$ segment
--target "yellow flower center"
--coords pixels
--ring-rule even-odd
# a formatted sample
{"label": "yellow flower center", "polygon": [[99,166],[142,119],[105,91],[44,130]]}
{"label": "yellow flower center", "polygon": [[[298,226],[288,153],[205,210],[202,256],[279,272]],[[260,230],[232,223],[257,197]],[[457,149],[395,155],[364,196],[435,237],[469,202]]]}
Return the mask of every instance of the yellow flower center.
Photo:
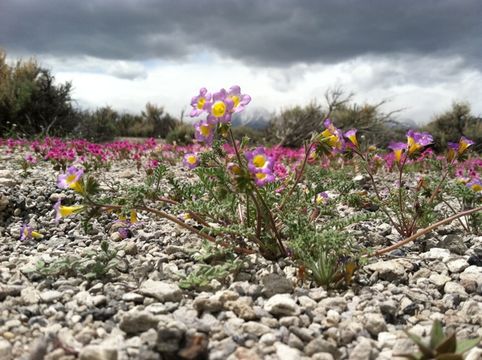
{"label": "yellow flower center", "polygon": [[205,105],[206,99],[202,97],[202,98],[199,99],[197,103],[197,107],[199,110],[203,109],[204,105]]}
{"label": "yellow flower center", "polygon": [[240,102],[240,98],[237,96],[232,96],[230,97],[234,104],[234,108],[236,108],[239,104]]}
{"label": "yellow flower center", "polygon": [[256,173],[256,175],[255,175],[257,179],[262,180],[266,178],[267,174],[263,173]]}
{"label": "yellow flower center", "polygon": [[70,175],[68,175],[66,179],[67,184],[71,184],[75,181],[76,177],[76,175],[72,174]]}
{"label": "yellow flower center", "polygon": [[255,155],[253,158],[253,164],[258,168],[263,168],[265,166],[266,162],[266,158],[262,155]]}
{"label": "yellow flower center", "polygon": [[192,155],[188,156],[186,160],[187,160],[188,163],[192,165],[196,163],[197,159],[196,156]]}
{"label": "yellow flower center", "polygon": [[216,117],[221,117],[225,115],[226,111],[226,104],[222,101],[219,101],[215,102],[212,108],[212,114]]}
{"label": "yellow flower center", "polygon": [[201,125],[200,128],[200,133],[205,137],[209,136],[211,132],[211,126],[209,125]]}
{"label": "yellow flower center", "polygon": [[474,184],[471,186],[472,190],[477,191],[475,192],[479,192],[482,191],[482,186],[476,183],[477,184]]}

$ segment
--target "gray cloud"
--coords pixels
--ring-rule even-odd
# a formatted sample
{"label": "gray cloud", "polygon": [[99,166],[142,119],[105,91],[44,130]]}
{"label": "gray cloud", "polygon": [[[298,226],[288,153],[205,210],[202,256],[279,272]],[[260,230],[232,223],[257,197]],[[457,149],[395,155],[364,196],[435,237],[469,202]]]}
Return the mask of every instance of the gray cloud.
{"label": "gray cloud", "polygon": [[54,0],[1,0],[0,5],[0,45],[17,54],[47,54],[55,56],[91,56],[104,59],[127,60],[142,60],[150,58],[179,59],[206,50],[215,51],[221,55],[240,59],[247,64],[283,66],[299,63],[331,63],[365,55],[393,55],[404,54],[425,55],[440,58],[447,56],[459,56],[468,64],[481,67],[479,60],[482,55],[482,3],[478,0],[365,0],[302,0],[298,1],[284,0],[199,0],[195,1],[169,0],[96,0],[76,1]]}

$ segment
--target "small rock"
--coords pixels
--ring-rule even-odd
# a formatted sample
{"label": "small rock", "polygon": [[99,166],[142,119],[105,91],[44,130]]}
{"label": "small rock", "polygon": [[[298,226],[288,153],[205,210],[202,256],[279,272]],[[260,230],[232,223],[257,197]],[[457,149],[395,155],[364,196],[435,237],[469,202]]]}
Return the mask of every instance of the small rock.
{"label": "small rock", "polygon": [[451,252],[459,255],[463,255],[468,249],[464,242],[463,238],[458,235],[450,234],[445,236],[442,240],[438,242],[437,246],[438,248],[447,249]]}
{"label": "small rock", "polygon": [[461,284],[451,281],[450,281],[446,283],[444,287],[444,291],[446,294],[453,293],[458,295],[462,298],[466,298],[467,296],[467,294],[464,288]]}
{"label": "small rock", "polygon": [[254,310],[251,303],[252,301],[250,297],[244,297],[234,301],[229,301],[225,303],[225,308],[232,311],[239,317],[245,320],[253,320],[257,318],[256,312]]}
{"label": "small rock", "polygon": [[320,337],[314,339],[307,344],[304,350],[305,354],[309,356],[322,352],[329,353],[337,360],[341,355],[340,351],[338,350],[336,345],[324,339],[320,335]]}
{"label": "small rock", "polygon": [[293,298],[286,294],[277,294],[268,299],[264,305],[264,309],[273,315],[284,316],[298,315],[300,312],[299,306],[298,306]]}
{"label": "small rock", "polygon": [[118,350],[111,348],[107,348],[100,345],[88,345],[80,350],[79,355],[79,360],[117,360],[118,356]]}
{"label": "small rock", "polygon": [[456,259],[451,259],[446,262],[446,265],[448,269],[451,273],[459,273],[466,269],[469,265],[469,264],[465,259],[461,258],[454,258]]}
{"label": "small rock", "polygon": [[432,273],[429,278],[430,282],[434,284],[436,287],[440,289],[444,287],[445,284],[451,280],[452,279],[448,276],[440,274],[434,273]]}
{"label": "small rock", "polygon": [[11,296],[13,297],[18,296],[22,293],[21,292],[25,287],[21,285],[6,285],[0,284],[0,301],[3,301],[7,296]]}
{"label": "small rock", "polygon": [[364,315],[364,323],[365,327],[370,334],[375,337],[376,336],[381,332],[388,330],[384,318],[381,314],[377,313],[369,313]]}
{"label": "small rock", "polygon": [[400,280],[407,278],[406,270],[403,264],[400,260],[396,259],[395,260],[381,261],[371,264],[365,267],[367,269],[374,272],[378,272],[380,280],[385,280],[391,282],[396,281],[400,282]]}
{"label": "small rock", "polygon": [[438,248],[431,248],[429,251],[424,253],[420,254],[421,259],[444,259],[450,257],[450,251],[446,249]]}
{"label": "small rock", "polygon": [[157,350],[161,352],[172,353],[178,351],[187,329],[185,325],[178,321],[172,320],[170,321],[166,320],[159,322],[158,329]]}
{"label": "small rock", "polygon": [[139,288],[139,292],[143,295],[153,297],[157,299],[161,302],[165,302],[169,301],[176,302],[180,301],[182,298],[182,292],[178,285],[172,283],[150,280],[150,279],[143,282]]}
{"label": "small rock", "polygon": [[280,342],[276,342],[274,345],[276,350],[276,356],[277,354],[279,360],[297,360],[301,359],[302,353],[297,349],[292,348]]}
{"label": "small rock", "polygon": [[269,298],[276,294],[289,293],[293,292],[293,286],[292,282],[285,277],[275,273],[271,273],[263,277],[262,280],[263,287],[262,292],[263,296]]}
{"label": "small rock", "polygon": [[12,346],[8,340],[0,339],[0,359],[8,360],[12,359]]}
{"label": "small rock", "polygon": [[268,326],[264,325],[261,323],[253,321],[245,322],[242,326],[243,333],[253,334],[254,335],[258,337],[270,332],[271,330]]}
{"label": "small rock", "polygon": [[157,328],[159,321],[158,317],[147,311],[130,310],[132,311],[124,313],[120,322],[119,326],[122,330],[128,334],[136,334],[141,333],[148,330],[152,328]]}
{"label": "small rock", "polygon": [[126,302],[142,303],[144,299],[144,295],[143,297],[142,295],[132,292],[128,293],[124,293],[122,296],[122,300]]}
{"label": "small rock", "polygon": [[63,295],[62,292],[54,290],[47,290],[41,293],[40,294],[40,298],[42,302],[48,303],[53,302],[62,298]]}
{"label": "small rock", "polygon": [[370,340],[362,337],[359,342],[351,352],[348,359],[351,360],[375,360],[377,355],[378,355],[378,351],[375,351],[375,348]]}

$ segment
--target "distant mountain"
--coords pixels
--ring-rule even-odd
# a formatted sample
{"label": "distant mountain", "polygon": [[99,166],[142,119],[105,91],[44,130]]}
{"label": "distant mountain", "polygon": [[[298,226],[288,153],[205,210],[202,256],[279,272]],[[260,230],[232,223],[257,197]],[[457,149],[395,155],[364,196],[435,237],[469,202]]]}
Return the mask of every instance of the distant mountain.
{"label": "distant mountain", "polygon": [[417,129],[420,127],[417,123],[410,119],[401,119],[399,120],[390,120],[386,122],[386,126],[389,128],[394,129],[402,129],[406,130],[411,129]]}
{"label": "distant mountain", "polygon": [[259,130],[263,129],[267,127],[270,119],[271,119],[272,115],[267,109],[261,108],[249,110],[238,115],[237,113],[232,119],[232,123],[234,127],[242,126],[246,126],[255,129]]}

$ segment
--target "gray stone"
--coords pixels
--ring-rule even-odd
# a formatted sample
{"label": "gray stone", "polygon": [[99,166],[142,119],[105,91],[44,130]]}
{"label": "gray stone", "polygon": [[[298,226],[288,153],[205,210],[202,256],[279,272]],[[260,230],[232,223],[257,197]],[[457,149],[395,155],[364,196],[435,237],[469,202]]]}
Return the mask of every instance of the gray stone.
{"label": "gray stone", "polygon": [[363,320],[364,318],[364,325],[368,332],[373,336],[377,336],[379,333],[387,330],[387,328],[385,320],[382,314],[376,313],[369,313],[364,315]]}
{"label": "gray stone", "polygon": [[367,265],[365,268],[369,270],[374,272],[378,272],[380,279],[392,282],[395,281],[400,282],[400,280],[407,278],[406,271],[405,266],[404,268],[404,263],[396,259],[395,260],[381,261],[371,264]]}
{"label": "gray stone", "polygon": [[292,348],[280,342],[276,342],[274,345],[276,349],[276,356],[277,354],[279,360],[297,360],[301,359],[302,354],[298,349]]}
{"label": "gray stone", "polygon": [[140,311],[135,309],[130,311],[123,314],[120,322],[119,326],[122,330],[128,334],[136,334],[141,333],[148,330],[152,328],[156,328],[159,322],[159,318],[147,311]]}
{"label": "gray stone", "polygon": [[376,360],[378,353],[370,340],[362,337],[359,342],[351,352],[348,359],[351,360]]}
{"label": "gray stone", "polygon": [[145,297],[141,295],[133,292],[129,292],[131,293],[124,293],[122,296],[122,300],[128,302],[132,302],[139,303],[143,302],[144,298]]}
{"label": "gray stone", "polygon": [[287,294],[277,294],[268,299],[265,304],[264,307],[265,310],[274,315],[282,316],[299,315],[300,311],[299,307],[291,296]]}
{"label": "gray stone", "polygon": [[104,347],[100,345],[90,345],[81,349],[79,353],[79,360],[117,360],[118,356],[118,352],[116,349]]}
{"label": "gray stone", "polygon": [[463,238],[459,235],[449,234],[450,235],[446,235],[443,239],[438,242],[437,247],[440,248],[447,249],[451,252],[459,255],[463,255],[468,249],[464,242]]}
{"label": "gray stone", "polygon": [[466,298],[467,296],[467,294],[464,288],[461,284],[451,281],[450,281],[446,283],[444,287],[444,291],[446,294],[453,293],[458,295],[462,298]]}
{"label": "gray stone", "polygon": [[243,297],[234,301],[229,301],[225,303],[224,307],[229,310],[233,311],[237,316],[245,320],[253,320],[257,318],[257,315],[253,308],[251,303],[252,301],[250,297]]}
{"label": "gray stone", "polygon": [[12,346],[8,340],[0,339],[0,359],[9,360],[13,358],[12,355]]}
{"label": "gray stone", "polygon": [[430,282],[434,284],[436,287],[440,289],[444,287],[445,284],[451,280],[452,279],[448,276],[441,274],[436,273],[432,273],[429,278]]}
{"label": "gray stone", "polygon": [[4,211],[8,206],[9,204],[9,199],[6,195],[0,194],[0,212]]}
{"label": "gray stone", "polygon": [[450,251],[446,249],[438,248],[432,248],[427,252],[419,254],[422,259],[438,259],[442,260],[450,257]]}
{"label": "gray stone", "polygon": [[461,258],[453,258],[455,259],[451,259],[446,262],[446,265],[448,269],[451,273],[459,273],[465,270],[469,265],[467,261],[465,259]]}
{"label": "gray stone", "polygon": [[182,298],[182,292],[178,285],[172,283],[150,280],[150,279],[143,282],[140,287],[138,291],[143,295],[153,297],[157,299],[161,302],[165,302],[169,301],[176,302],[180,301]]}
{"label": "gray stone", "polygon": [[156,347],[158,351],[163,352],[172,353],[178,351],[187,329],[185,325],[181,322],[172,320],[173,321],[160,321],[158,327],[158,336],[157,343]]}
{"label": "gray stone", "polygon": [[263,296],[269,298],[276,294],[289,293],[293,292],[293,286],[292,282],[285,277],[275,273],[271,273],[263,277],[262,280],[263,287],[262,292]]}
{"label": "gray stone", "polygon": [[40,293],[40,298],[42,302],[48,303],[53,302],[62,298],[63,295],[62,292],[54,290],[47,290]]}
{"label": "gray stone", "polygon": [[336,345],[331,342],[324,339],[320,336],[320,337],[314,339],[307,344],[304,350],[305,354],[309,356],[322,352],[326,353],[330,353],[337,360],[341,355],[341,354]]}
{"label": "gray stone", "polygon": [[270,332],[272,330],[267,326],[262,324],[254,321],[250,321],[248,322],[247,322],[242,325],[242,329],[243,333],[253,334],[254,335],[258,337]]}
{"label": "gray stone", "polygon": [[0,301],[3,301],[7,296],[11,296],[13,297],[18,296],[22,293],[21,292],[25,287],[26,286],[18,285],[11,285],[5,284],[5,285],[0,283]]}

